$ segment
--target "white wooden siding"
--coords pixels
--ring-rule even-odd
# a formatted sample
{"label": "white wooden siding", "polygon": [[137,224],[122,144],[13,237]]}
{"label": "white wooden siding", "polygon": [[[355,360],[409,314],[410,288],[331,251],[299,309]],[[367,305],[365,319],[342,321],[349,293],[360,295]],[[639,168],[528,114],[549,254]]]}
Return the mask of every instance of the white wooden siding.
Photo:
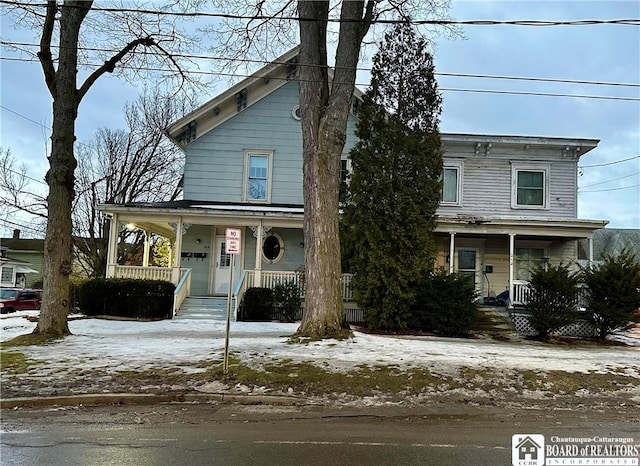
{"label": "white wooden siding", "polygon": [[[519,151],[499,148],[488,155],[461,152],[445,146],[445,162],[449,160],[459,162],[462,158],[464,168],[462,206],[440,206],[438,214],[456,214],[556,218],[577,218],[577,197],[576,192],[577,162],[573,160],[564,160],[556,151],[540,151],[531,149],[532,154],[521,149]],[[512,162],[528,163],[541,161],[548,162],[550,167],[549,174],[549,209],[520,209],[511,207],[512,185]]]}

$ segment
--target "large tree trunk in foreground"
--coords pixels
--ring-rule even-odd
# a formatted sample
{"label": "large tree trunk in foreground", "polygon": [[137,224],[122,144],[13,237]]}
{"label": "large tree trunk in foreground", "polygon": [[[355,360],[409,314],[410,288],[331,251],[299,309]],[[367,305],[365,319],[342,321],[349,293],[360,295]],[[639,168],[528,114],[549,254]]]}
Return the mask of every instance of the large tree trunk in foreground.
{"label": "large tree trunk in foreground", "polygon": [[[300,23],[300,105],[302,113],[304,193],[304,232],[306,279],[305,286],[305,301],[303,319],[296,335],[314,338],[335,337],[343,336],[348,326],[344,317],[341,287],[340,245],[338,224],[339,220],[339,201],[340,161],[346,138],[346,126],[352,98],[361,43],[369,23],[348,20],[362,20],[365,13],[364,1],[345,1],[342,6],[340,32],[333,83],[330,90],[328,79],[326,36],[329,2],[311,2],[301,0],[298,4]],[[373,5],[370,1],[366,12],[370,16]]]}
{"label": "large tree trunk in foreground", "polygon": [[53,98],[53,120],[51,142],[50,168],[46,176],[46,180],[49,186],[48,205],[48,219],[45,242],[42,307],[38,324],[34,332],[54,337],[68,335],[67,315],[69,310],[69,277],[71,273],[72,243],[71,207],[74,196],[74,171],[76,167],[76,160],[74,156],[75,124],[80,99],[76,88],[78,39],[81,24],[91,7],[91,2],[69,2],[62,7],[62,14],[60,18],[60,52],[57,71],[53,70],[50,51],[51,35],[56,6],[54,2],[49,2],[47,17],[41,42],[40,57],[45,75],[45,80]]}

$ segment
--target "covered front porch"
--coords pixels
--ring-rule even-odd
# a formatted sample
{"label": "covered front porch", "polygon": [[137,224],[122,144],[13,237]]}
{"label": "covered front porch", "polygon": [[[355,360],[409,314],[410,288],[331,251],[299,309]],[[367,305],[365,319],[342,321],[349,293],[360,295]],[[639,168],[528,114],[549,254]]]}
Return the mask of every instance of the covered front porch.
{"label": "covered front porch", "polygon": [[474,281],[479,298],[493,298],[507,290],[509,307],[522,306],[527,302],[528,282],[532,270],[537,266],[547,264],[575,264],[577,257],[577,240],[588,239],[589,261],[593,262],[593,231],[605,227],[606,221],[571,219],[554,219],[440,216],[435,234],[438,247],[437,264],[450,272],[470,276]]}
{"label": "covered front porch", "polygon": [[[107,268],[107,277],[164,280],[175,283],[174,315],[178,312],[186,297],[231,297],[232,305],[236,311],[244,293],[250,287],[272,287],[276,284],[292,280],[299,282],[304,261],[304,246],[302,230],[303,213],[301,207],[291,206],[260,206],[199,204],[180,202],[158,205],[104,205],[100,207],[111,219]],[[139,260],[135,263],[124,263],[118,260],[118,248],[123,248],[121,232],[125,229],[143,231],[144,242]],[[152,261],[154,243],[159,235],[169,242],[168,262],[162,266],[155,266]],[[227,228],[241,230],[241,249],[239,254],[231,256],[226,252],[225,232]],[[343,294],[346,300],[351,300],[350,275],[344,275],[343,280]]]}

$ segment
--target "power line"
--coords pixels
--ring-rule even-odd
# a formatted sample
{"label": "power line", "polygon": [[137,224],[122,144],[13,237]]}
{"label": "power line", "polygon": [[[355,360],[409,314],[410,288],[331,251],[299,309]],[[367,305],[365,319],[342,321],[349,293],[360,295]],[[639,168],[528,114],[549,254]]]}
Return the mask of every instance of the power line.
{"label": "power line", "polygon": [[[633,18],[615,19],[555,20],[475,20],[415,19],[408,21],[404,19],[378,19],[370,20],[358,18],[351,19],[333,18],[322,19],[310,18],[300,18],[296,16],[277,16],[279,20],[307,22],[351,23],[396,24],[403,24],[408,22],[414,25],[475,25],[482,26],[505,25],[545,27],[545,26],[578,26],[601,25],[640,25],[640,19]],[[126,13],[145,14],[191,18],[199,17],[225,19],[262,21],[274,19],[274,16],[266,15],[246,15],[204,11],[188,12],[145,9],[121,8],[110,8],[93,6],[89,10],[110,13]],[[47,7],[46,3],[27,3],[5,0],[0,0],[0,3],[16,6],[41,7]],[[86,8],[66,4],[66,8]]]}
{"label": "power line", "polygon": [[[575,84],[610,86],[633,87],[640,87],[640,83],[628,83],[604,81],[535,77],[465,73],[442,72],[433,73],[438,76],[470,78],[510,80]],[[276,61],[270,61],[244,58],[240,59],[216,56],[177,53],[171,54],[173,57],[189,59],[199,59],[215,61],[235,62],[246,63],[254,63],[264,65],[270,64],[279,65],[288,65],[288,62]],[[0,45],[19,47],[41,47],[37,43],[2,41],[0,39]],[[78,51],[85,51],[116,53],[120,50],[109,48],[85,47],[77,46]],[[356,67],[355,71],[371,71],[372,69],[368,67]],[[163,55],[158,52],[152,51],[148,52],[143,53],[154,55]],[[64,48],[57,45],[53,45],[50,47],[59,49]],[[134,50],[129,53],[133,55],[140,53]],[[326,68],[331,68],[335,69],[338,67],[326,65]],[[342,67],[342,69],[355,69],[352,67]],[[303,66],[299,62],[296,66]]]}
{"label": "power line", "polygon": [[33,123],[49,131],[53,130],[51,129],[53,128],[48,127],[40,122],[37,121],[24,115],[5,106],[1,104],[0,103],[0,108],[1,108],[13,114]]}
{"label": "power line", "polygon": [[635,172],[630,174],[615,178],[595,183],[585,185],[580,187],[579,189],[595,186],[608,183],[619,180],[634,176],[637,176],[640,172]]}
{"label": "power line", "polygon": [[578,168],[590,168],[606,166],[625,162],[639,158],[640,158],[640,154],[632,157],[620,160],[605,163],[581,166]]}
{"label": "power line", "polygon": [[28,179],[43,185],[48,186],[47,183],[46,183],[41,180],[39,180],[17,171],[6,167],[3,168],[3,169]]}
{"label": "power line", "polygon": [[2,222],[8,225],[17,226],[38,233],[42,233],[42,230],[37,229],[33,227],[14,222],[1,218],[0,217],[0,222]]}
{"label": "power line", "polygon": [[613,188],[597,190],[580,191],[580,193],[593,193],[600,192],[615,191],[627,189],[631,188],[640,187],[640,184],[637,184],[633,185],[616,188]]}
{"label": "power line", "polygon": [[632,97],[623,97],[609,96],[595,95],[573,94],[553,93],[518,91],[505,91],[495,90],[473,89],[447,88],[437,88],[441,91],[454,92],[487,93],[492,94],[524,95],[529,96],[563,97],[607,100],[622,101],[640,101],[640,98]]}
{"label": "power line", "polygon": [[[512,91],[481,89],[445,88],[437,88],[441,91],[448,92],[464,92],[513,95],[534,96],[557,97],[592,99],[619,101],[640,101],[640,97],[625,97],[583,94],[550,93],[546,92]],[[249,74],[215,72],[211,71],[189,70],[184,70],[185,74],[205,75],[231,77],[246,78],[253,77]],[[141,67],[120,64],[120,68],[131,69],[141,71],[146,71],[170,73],[174,73],[175,70],[163,68]],[[31,62],[36,62],[38,59],[29,59],[9,57],[0,57],[0,60]],[[86,63],[81,66],[94,67],[99,67],[103,64],[96,64]],[[367,87],[368,83],[355,83],[356,86]],[[286,78],[272,77],[272,79],[289,80]],[[308,83],[313,81],[304,81]],[[302,80],[296,79],[300,82]]]}
{"label": "power line", "polygon": [[45,129],[50,130],[52,129],[47,127],[46,126],[39,122],[19,113],[1,104],[0,103],[0,108],[1,108],[7,111],[27,120]]}

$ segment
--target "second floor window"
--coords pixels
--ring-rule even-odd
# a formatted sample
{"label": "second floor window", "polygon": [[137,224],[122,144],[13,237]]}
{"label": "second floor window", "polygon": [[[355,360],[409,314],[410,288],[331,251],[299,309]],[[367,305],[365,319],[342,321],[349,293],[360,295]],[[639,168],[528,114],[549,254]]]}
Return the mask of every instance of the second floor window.
{"label": "second floor window", "polygon": [[549,177],[550,165],[537,163],[527,164],[514,163],[512,166],[512,189],[511,204],[512,208],[523,209],[545,209],[549,208]]}
{"label": "second floor window", "polygon": [[517,205],[534,206],[544,206],[544,172],[540,171],[523,171],[517,171]]}
{"label": "second floor window", "polygon": [[461,205],[461,194],[462,163],[449,164],[451,163],[445,163],[442,173],[441,180],[442,180],[441,203],[445,205]]}
{"label": "second floor window", "polygon": [[270,182],[271,162],[272,152],[247,152],[245,161],[246,167],[245,192],[245,200],[250,201],[269,201],[270,197]]}

